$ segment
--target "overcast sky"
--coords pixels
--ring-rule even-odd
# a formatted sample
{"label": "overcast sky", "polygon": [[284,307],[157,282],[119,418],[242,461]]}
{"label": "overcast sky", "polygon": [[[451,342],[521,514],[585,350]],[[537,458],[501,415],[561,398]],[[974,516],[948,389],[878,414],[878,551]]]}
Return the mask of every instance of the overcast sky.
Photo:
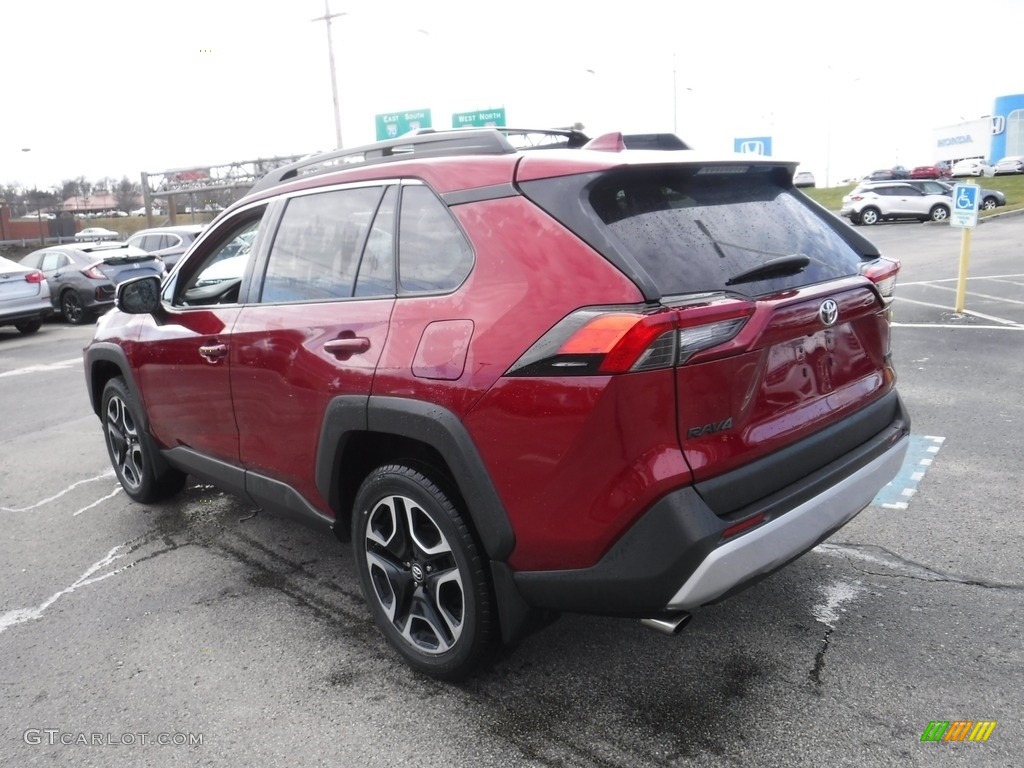
{"label": "overcast sky", "polygon": [[[582,122],[592,135],[606,130],[673,131],[699,149],[728,152],[740,136],[772,136],[775,155],[797,160],[823,183],[827,165],[832,182],[895,163],[914,165],[933,162],[931,129],[988,115],[997,96],[1024,92],[1024,70],[1015,43],[1024,27],[1024,1],[992,0],[982,3],[942,0],[786,0],[575,2],[448,0],[332,0],[333,32],[345,147],[375,141],[375,114],[430,107],[435,127],[449,127],[453,112],[504,106],[510,125],[534,127]],[[139,177],[139,173],[331,149],[335,136],[325,25],[323,0],[57,0],[8,2],[0,20],[0,182],[51,187],[66,178]]]}

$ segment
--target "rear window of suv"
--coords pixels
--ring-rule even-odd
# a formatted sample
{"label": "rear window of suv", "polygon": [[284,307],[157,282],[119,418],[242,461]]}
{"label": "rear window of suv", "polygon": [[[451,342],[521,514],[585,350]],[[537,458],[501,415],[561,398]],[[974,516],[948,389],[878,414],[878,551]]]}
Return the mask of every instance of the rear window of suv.
{"label": "rear window of suv", "polygon": [[[590,188],[589,202],[603,222],[652,278],[664,295],[726,290],[751,296],[764,295],[858,273],[862,257],[819,215],[766,172],[706,172],[717,168],[710,166],[702,172],[693,168],[635,168],[606,174]],[[755,280],[734,281],[739,276],[774,259],[786,259],[803,256],[810,260],[802,270],[784,269]]]}

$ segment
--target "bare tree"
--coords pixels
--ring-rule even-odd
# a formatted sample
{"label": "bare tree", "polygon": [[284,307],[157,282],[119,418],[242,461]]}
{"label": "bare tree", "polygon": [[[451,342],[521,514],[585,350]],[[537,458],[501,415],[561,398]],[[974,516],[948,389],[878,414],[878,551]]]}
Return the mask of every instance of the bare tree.
{"label": "bare tree", "polygon": [[118,209],[125,212],[129,212],[137,206],[139,198],[141,194],[141,188],[139,183],[131,181],[126,175],[112,187]]}

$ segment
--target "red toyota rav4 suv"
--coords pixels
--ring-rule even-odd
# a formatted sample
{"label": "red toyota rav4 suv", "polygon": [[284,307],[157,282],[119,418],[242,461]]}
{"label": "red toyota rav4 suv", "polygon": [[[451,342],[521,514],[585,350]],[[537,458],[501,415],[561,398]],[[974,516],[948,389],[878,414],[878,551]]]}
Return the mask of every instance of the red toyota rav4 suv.
{"label": "red toyota rav4 suv", "polygon": [[708,158],[684,147],[675,137],[607,135],[586,143],[578,133],[548,133],[544,150],[522,148],[524,131],[482,129],[424,134],[318,156],[274,172],[210,225],[166,279],[143,278],[118,286],[118,309],[103,317],[85,354],[87,386],[119,480],[130,497],[145,504],[177,492],[188,474],[351,539],[363,592],[381,632],[414,668],[443,679],[463,677],[558,611],[637,617],[661,631],[676,632],[696,609],[736,592],[814,547],[856,515],[899,470],[908,443],[909,421],[894,386],[889,313],[899,263],[882,258],[873,245],[792,187],[794,164],[747,156]]}

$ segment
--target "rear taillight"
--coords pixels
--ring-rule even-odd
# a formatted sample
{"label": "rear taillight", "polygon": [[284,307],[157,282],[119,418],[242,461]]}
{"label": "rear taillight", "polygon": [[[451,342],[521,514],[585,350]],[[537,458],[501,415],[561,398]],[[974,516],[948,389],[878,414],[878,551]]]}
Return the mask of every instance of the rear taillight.
{"label": "rear taillight", "polygon": [[81,271],[84,275],[92,279],[98,279],[102,280],[107,278],[99,269],[97,265]]}
{"label": "rear taillight", "polygon": [[38,271],[33,271],[25,274],[25,279],[28,283],[35,284],[39,284],[43,282],[44,278],[43,272]]}
{"label": "rear taillight", "polygon": [[735,337],[753,311],[753,303],[727,300],[680,308],[661,308],[649,310],[632,307],[600,307],[578,310],[561,321],[531,347],[506,373],[513,376],[572,376],[618,374],[663,369],[683,364],[696,353],[724,343]]}
{"label": "rear taillight", "polygon": [[861,267],[861,274],[871,280],[875,285],[885,305],[888,306],[894,300],[897,276],[901,266],[900,261],[884,258],[879,259]]}

